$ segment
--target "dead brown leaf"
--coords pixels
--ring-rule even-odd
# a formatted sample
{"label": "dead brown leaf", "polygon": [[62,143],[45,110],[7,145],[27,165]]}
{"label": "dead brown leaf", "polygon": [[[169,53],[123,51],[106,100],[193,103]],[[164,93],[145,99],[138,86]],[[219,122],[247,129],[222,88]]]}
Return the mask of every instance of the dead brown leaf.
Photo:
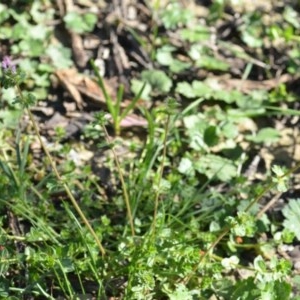
{"label": "dead brown leaf", "polygon": [[[75,68],[59,70],[58,69],[55,73],[58,78],[60,82],[66,89],[70,94],[75,101],[77,105],[78,109],[82,110],[86,104],[83,100],[82,96],[85,96],[94,101],[102,105],[105,105],[105,100],[102,91],[96,82],[87,76],[88,75],[79,74]],[[115,98],[115,94],[114,90],[110,87],[109,83],[103,78],[104,85],[107,92],[113,100]]]}
{"label": "dead brown leaf", "polygon": [[130,114],[125,117],[125,118],[121,120],[120,125],[122,128],[139,127],[144,127],[148,125],[148,123],[146,119],[142,117],[135,114]]}

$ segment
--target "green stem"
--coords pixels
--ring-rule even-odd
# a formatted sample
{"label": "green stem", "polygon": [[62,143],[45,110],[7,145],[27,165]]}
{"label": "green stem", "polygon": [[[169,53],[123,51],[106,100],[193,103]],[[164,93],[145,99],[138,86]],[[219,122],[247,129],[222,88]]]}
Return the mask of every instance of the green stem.
{"label": "green stem", "polygon": [[153,219],[152,226],[153,234],[155,234],[155,228],[157,217],[158,208],[160,192],[160,186],[163,175],[164,170],[164,166],[167,149],[167,139],[168,135],[170,118],[170,114],[168,114],[167,121],[166,120],[165,131],[164,129],[165,134],[163,142],[163,153],[160,168],[159,179],[158,177],[157,191],[155,197],[155,202]]}
{"label": "green stem", "polygon": [[[64,182],[57,169],[53,159],[48,150],[41,137],[38,126],[34,118],[34,117],[29,108],[26,108],[29,117],[39,141],[49,161],[52,169],[57,179],[62,185],[68,196],[72,204],[86,226],[94,238],[99,248],[102,255],[104,256],[105,254],[105,250],[101,243],[99,238],[95,232],[87,219],[79,206],[70,189],[67,183]],[[19,85],[17,85],[17,89],[23,103],[25,103],[24,97]]]}
{"label": "green stem", "polygon": [[[127,210],[128,217],[131,229],[132,236],[135,236],[134,224],[133,219],[132,213],[130,205],[129,197],[126,186],[124,178],[120,164],[118,157],[113,147],[111,147],[111,151],[112,151],[117,168],[118,172],[122,187],[124,198]],[[102,125],[103,130],[107,141],[109,143],[110,138],[106,128],[105,125]]]}

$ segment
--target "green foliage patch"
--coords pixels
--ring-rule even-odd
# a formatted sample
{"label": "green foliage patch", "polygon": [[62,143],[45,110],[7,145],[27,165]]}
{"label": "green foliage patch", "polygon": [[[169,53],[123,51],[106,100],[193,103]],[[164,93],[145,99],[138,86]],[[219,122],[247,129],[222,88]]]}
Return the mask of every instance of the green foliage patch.
{"label": "green foliage patch", "polygon": [[[296,299],[299,280],[294,271],[294,262],[283,249],[293,248],[299,239],[300,201],[287,193],[293,193],[293,174],[299,169],[300,164],[284,165],[271,163],[263,156],[266,151],[276,154],[286,127],[296,126],[298,115],[297,96],[284,81],[274,86],[272,73],[283,72],[290,79],[299,71],[300,62],[298,45],[300,30],[298,10],[293,5],[277,6],[272,12],[273,20],[264,9],[249,10],[235,6],[234,1],[216,1],[199,11],[184,7],[180,1],[168,1],[163,5],[148,0],[145,8],[151,15],[151,26],[145,36],[120,18],[114,23],[105,23],[110,29],[131,34],[151,59],[148,69],[142,69],[126,82],[131,86],[119,85],[112,97],[94,60],[88,67],[103,94],[103,108],[87,119],[80,140],[67,140],[65,128],[57,126],[49,136],[43,130],[45,124],[38,122],[31,109],[39,105],[40,100],[51,100],[50,90],[55,88],[51,79],[55,70],[74,67],[70,49],[53,38],[57,15],[53,1],[12,1],[11,6],[4,1],[0,6],[0,41],[9,48],[13,59],[3,56],[1,73],[0,130],[0,298],[11,299],[187,299]],[[60,19],[67,31],[85,35],[97,33],[99,20],[96,13],[87,9],[80,13],[70,12]],[[136,130],[123,130],[121,124],[132,113],[143,118],[143,127]],[[274,202],[281,195],[286,201],[280,211]],[[77,7],[86,7],[88,2],[78,0]],[[259,88],[249,88],[254,83],[255,79]],[[231,15],[230,10],[243,12]]]}

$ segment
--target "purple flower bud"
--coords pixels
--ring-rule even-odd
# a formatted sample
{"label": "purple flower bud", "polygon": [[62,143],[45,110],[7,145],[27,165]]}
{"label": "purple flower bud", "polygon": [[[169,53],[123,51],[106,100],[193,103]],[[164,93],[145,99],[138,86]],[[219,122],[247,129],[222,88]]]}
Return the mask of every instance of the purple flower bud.
{"label": "purple flower bud", "polygon": [[9,69],[12,73],[16,73],[16,67],[12,62],[10,57],[8,56],[4,56],[2,63],[2,67],[4,71],[8,71]]}

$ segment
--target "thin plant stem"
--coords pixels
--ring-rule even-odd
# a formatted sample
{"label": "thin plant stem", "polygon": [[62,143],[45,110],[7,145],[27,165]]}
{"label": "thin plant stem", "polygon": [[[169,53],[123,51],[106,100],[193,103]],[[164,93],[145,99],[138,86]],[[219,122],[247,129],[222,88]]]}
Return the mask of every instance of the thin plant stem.
{"label": "thin plant stem", "polygon": [[[73,195],[68,185],[63,179],[60,175],[53,160],[51,155],[43,141],[40,134],[38,126],[29,108],[26,108],[29,117],[39,141],[49,161],[52,169],[57,179],[62,185],[68,196],[72,204],[86,226],[94,238],[98,246],[100,251],[103,256],[105,255],[105,250],[101,243],[101,242],[99,238],[92,227],[82,211],[76,200]],[[24,97],[19,85],[17,85],[17,89],[20,96],[24,104]]]}
{"label": "thin plant stem", "polygon": [[[113,154],[117,169],[121,183],[122,188],[124,197],[125,203],[127,210],[128,217],[130,225],[131,231],[132,236],[135,236],[135,232],[133,218],[131,209],[130,204],[129,197],[126,186],[124,178],[120,164],[118,157],[113,147],[111,147],[111,150]],[[105,125],[102,125],[103,130],[107,141],[109,143],[110,138],[106,128]]]}
{"label": "thin plant stem", "polygon": [[167,120],[165,126],[164,132],[165,134],[163,142],[163,149],[162,158],[160,166],[160,171],[157,186],[157,191],[155,196],[154,209],[153,220],[152,225],[152,229],[154,235],[155,233],[155,229],[157,217],[158,208],[160,192],[160,186],[163,175],[164,170],[164,166],[167,149],[167,140],[169,128],[170,118],[170,114],[168,114]]}
{"label": "thin plant stem", "polygon": [[266,205],[262,208],[256,216],[256,219],[260,219],[262,215],[272,207],[280,198],[283,193],[282,192],[278,192]]}

